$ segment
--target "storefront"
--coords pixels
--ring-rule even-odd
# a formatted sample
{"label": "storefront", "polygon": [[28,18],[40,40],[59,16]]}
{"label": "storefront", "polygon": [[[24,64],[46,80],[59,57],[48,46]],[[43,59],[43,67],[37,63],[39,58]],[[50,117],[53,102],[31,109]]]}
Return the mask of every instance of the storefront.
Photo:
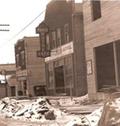
{"label": "storefront", "polygon": [[47,78],[48,82],[47,81],[48,85],[49,86],[47,86],[49,94],[54,95],[52,94],[57,95],[63,94],[67,95],[70,95],[70,93],[74,93],[70,91],[73,90],[74,79],[73,66],[73,43],[71,42],[56,49],[56,53],[54,49],[53,52],[52,56],[45,59],[46,63]]}

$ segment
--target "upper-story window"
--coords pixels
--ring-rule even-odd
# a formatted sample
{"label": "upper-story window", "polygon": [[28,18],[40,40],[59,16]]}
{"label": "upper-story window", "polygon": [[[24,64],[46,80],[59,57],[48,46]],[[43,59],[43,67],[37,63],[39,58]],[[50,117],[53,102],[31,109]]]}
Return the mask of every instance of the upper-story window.
{"label": "upper-story window", "polygon": [[43,51],[44,51],[46,47],[45,46],[45,33],[41,33],[40,36],[41,44],[40,42],[41,46],[40,44],[40,50]]}
{"label": "upper-story window", "polygon": [[61,44],[61,29],[59,27],[57,30],[57,40],[56,45],[58,48]]}
{"label": "upper-story window", "polygon": [[20,62],[19,58],[19,54],[16,54],[16,67],[19,67],[19,60]]}
{"label": "upper-story window", "polygon": [[54,30],[52,33],[52,40],[51,45],[51,49],[54,49],[56,46],[56,32]]}
{"label": "upper-story window", "polygon": [[25,64],[25,51],[21,51],[21,65],[24,66]]}
{"label": "upper-story window", "polygon": [[50,41],[49,34],[46,34],[46,50],[50,50]]}
{"label": "upper-story window", "polygon": [[68,43],[69,41],[69,24],[65,24],[64,29],[64,33],[65,43]]}
{"label": "upper-story window", "polygon": [[92,7],[92,17],[93,21],[94,21],[101,17],[101,7],[100,0],[93,0],[91,1]]}

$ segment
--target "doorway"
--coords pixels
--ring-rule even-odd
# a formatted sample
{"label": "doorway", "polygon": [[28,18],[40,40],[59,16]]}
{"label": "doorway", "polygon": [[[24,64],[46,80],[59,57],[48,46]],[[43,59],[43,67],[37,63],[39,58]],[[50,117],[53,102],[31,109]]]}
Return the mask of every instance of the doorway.
{"label": "doorway", "polygon": [[43,85],[39,86],[34,86],[34,92],[35,96],[46,96],[46,91],[45,86],[41,86]]}
{"label": "doorway", "polygon": [[56,67],[55,70],[55,87],[56,93],[65,93],[65,89],[64,78],[64,67],[62,66],[58,66],[60,67]]}
{"label": "doorway", "polygon": [[14,86],[9,87],[11,88],[11,96],[15,96],[15,86]]}

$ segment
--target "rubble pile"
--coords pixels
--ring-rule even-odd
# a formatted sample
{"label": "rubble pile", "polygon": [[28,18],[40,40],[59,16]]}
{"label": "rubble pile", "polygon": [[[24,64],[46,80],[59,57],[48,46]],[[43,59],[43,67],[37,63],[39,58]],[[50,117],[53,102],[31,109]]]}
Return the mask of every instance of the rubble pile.
{"label": "rubble pile", "polygon": [[112,97],[106,102],[104,106],[102,115],[100,120],[99,125],[108,126],[120,126],[120,117],[119,119],[120,115],[120,97],[119,98],[118,96],[120,96],[119,92],[118,94],[116,93],[112,94],[115,95],[119,95],[116,97],[118,98],[114,98],[114,96],[113,97],[112,99]]}
{"label": "rubble pile", "polygon": [[25,105],[23,104],[18,102],[17,100],[8,98],[5,98],[0,101],[0,114],[1,114],[8,118],[22,119],[27,120],[27,119],[30,120],[40,120],[41,118],[45,118],[47,120],[55,120],[57,115],[54,115],[57,113],[53,111],[56,111],[55,108],[52,107],[49,103],[47,99],[41,98],[40,98],[33,102],[28,104],[29,105]]}
{"label": "rubble pile", "polygon": [[103,109],[103,107],[102,107],[98,109],[92,113],[88,115],[80,115],[79,117],[75,117],[66,124],[66,126],[98,126],[98,123],[100,119]]}
{"label": "rubble pile", "polygon": [[[41,98],[40,96],[40,98],[32,100],[19,100],[7,98],[0,100],[0,115],[5,117],[6,118],[16,119],[21,121],[39,121],[42,123],[51,123],[48,125],[55,125],[55,124],[59,126],[61,125],[62,126],[98,126],[98,123],[100,119],[103,109],[103,107],[100,108],[88,115],[76,115],[62,112],[59,108],[53,107],[53,104],[50,104],[53,102],[49,102],[49,100],[45,98]],[[61,100],[62,102],[60,103],[64,103],[63,99]],[[49,120],[53,120],[54,121],[49,121]],[[70,103],[67,104],[70,105]],[[83,98],[82,101],[84,100]]]}

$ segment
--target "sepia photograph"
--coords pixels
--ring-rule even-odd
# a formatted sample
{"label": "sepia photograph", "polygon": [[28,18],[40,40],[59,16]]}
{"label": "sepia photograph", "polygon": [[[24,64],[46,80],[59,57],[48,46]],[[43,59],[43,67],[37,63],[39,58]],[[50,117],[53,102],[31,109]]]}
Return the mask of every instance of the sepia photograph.
{"label": "sepia photograph", "polygon": [[0,23],[0,126],[120,126],[120,57],[120,0],[33,0],[1,0],[0,9],[0,14],[1,18]]}

